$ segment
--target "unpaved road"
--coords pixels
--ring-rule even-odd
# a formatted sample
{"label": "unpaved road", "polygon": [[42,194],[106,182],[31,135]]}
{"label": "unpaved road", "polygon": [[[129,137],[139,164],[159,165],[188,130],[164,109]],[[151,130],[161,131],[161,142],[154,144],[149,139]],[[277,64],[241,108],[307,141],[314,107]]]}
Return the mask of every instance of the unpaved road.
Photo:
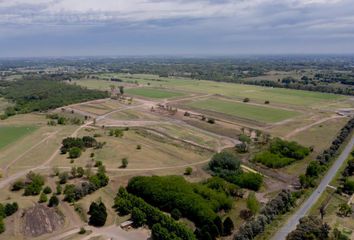
{"label": "unpaved road", "polygon": [[285,240],[287,235],[296,228],[297,224],[298,224],[300,219],[306,215],[311,208],[318,200],[329,184],[339,169],[343,164],[351,152],[354,146],[354,137],[353,135],[349,142],[345,148],[333,164],[324,177],[321,182],[311,195],[290,218],[283,227],[279,229],[277,233],[273,236],[272,240]]}
{"label": "unpaved road", "polygon": [[287,134],[287,135],[283,138],[288,139],[299,133],[308,129],[312,127],[325,122],[334,119],[339,118],[343,118],[343,116],[335,115],[333,116],[321,119],[317,121],[302,127],[298,128]]}

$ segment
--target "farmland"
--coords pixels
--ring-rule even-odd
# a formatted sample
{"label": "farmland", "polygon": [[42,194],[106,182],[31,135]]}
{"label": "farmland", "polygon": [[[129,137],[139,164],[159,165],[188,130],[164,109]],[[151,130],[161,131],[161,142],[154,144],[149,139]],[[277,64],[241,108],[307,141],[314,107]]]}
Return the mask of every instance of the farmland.
{"label": "farmland", "polygon": [[281,121],[290,118],[294,117],[298,115],[296,112],[273,108],[260,106],[244,103],[225,101],[214,99],[209,99],[207,100],[202,100],[193,102],[187,105],[194,108],[199,108],[201,109],[214,111],[232,115],[237,117],[269,123]]}
{"label": "farmland", "polygon": [[183,94],[178,92],[168,91],[160,89],[148,88],[131,88],[133,89],[128,89],[126,92],[129,94],[143,97],[160,99],[167,98],[172,98],[177,97],[185,95]]}
{"label": "farmland", "polygon": [[12,143],[17,142],[15,141],[27,135],[36,130],[36,127],[34,126],[0,126],[0,149]]}

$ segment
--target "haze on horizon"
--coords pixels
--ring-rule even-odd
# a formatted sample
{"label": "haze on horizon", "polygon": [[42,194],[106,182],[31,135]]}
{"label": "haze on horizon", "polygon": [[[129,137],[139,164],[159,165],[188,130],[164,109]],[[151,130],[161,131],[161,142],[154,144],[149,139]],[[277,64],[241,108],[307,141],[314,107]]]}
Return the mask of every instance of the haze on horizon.
{"label": "haze on horizon", "polygon": [[84,1],[74,0],[0,0],[0,57],[82,56],[125,55],[219,55],[254,54],[325,54],[332,53],[343,54],[354,53],[354,0],[204,0],[88,0]]}

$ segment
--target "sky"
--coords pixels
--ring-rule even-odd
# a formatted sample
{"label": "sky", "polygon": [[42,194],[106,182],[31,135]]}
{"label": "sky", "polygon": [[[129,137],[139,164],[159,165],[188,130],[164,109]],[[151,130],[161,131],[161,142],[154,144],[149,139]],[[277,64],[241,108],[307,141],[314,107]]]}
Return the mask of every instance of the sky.
{"label": "sky", "polygon": [[155,55],[198,56],[228,56],[270,54],[354,54],[354,0],[0,0],[0,57],[86,56],[136,56]]}

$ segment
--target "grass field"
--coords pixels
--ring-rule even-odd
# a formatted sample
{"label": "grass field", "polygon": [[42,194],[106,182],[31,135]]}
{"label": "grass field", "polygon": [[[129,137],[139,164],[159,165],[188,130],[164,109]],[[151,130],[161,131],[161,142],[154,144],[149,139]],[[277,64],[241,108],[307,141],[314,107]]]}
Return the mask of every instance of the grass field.
{"label": "grass field", "polygon": [[32,132],[37,129],[35,126],[0,126],[0,149],[14,142],[24,136]]}
{"label": "grass field", "polygon": [[259,106],[243,103],[234,102],[226,101],[215,99],[209,99],[197,101],[187,104],[188,106],[222,113],[227,114],[238,117],[257,121],[261,122],[270,123],[281,121],[298,115],[298,113],[293,111],[289,111],[281,109],[272,108]]}
{"label": "grass field", "polygon": [[[257,86],[238,84],[189,79],[183,78],[161,78],[155,75],[139,74],[134,75],[118,74],[110,74],[108,75],[99,75],[103,77],[117,77],[121,79],[126,83],[132,83],[137,82],[138,84],[149,85],[151,87],[171,89],[171,91],[176,90],[207,94],[220,94],[228,97],[240,99],[247,97],[254,101],[262,103],[266,100],[270,100],[271,104],[275,103],[277,104],[298,106],[307,107],[323,107],[323,103],[327,104],[348,99],[347,96],[316,92],[278,88],[273,88]],[[75,83],[89,88],[96,89],[107,90],[112,85],[111,81],[100,80],[84,79],[82,80],[74,81]],[[120,86],[121,84],[112,83]]]}
{"label": "grass field", "polygon": [[183,93],[171,91],[161,90],[163,89],[145,88],[132,88],[130,89],[126,89],[125,92],[132,95],[142,96],[143,97],[160,99],[167,98],[172,98],[181,96],[185,95]]}

